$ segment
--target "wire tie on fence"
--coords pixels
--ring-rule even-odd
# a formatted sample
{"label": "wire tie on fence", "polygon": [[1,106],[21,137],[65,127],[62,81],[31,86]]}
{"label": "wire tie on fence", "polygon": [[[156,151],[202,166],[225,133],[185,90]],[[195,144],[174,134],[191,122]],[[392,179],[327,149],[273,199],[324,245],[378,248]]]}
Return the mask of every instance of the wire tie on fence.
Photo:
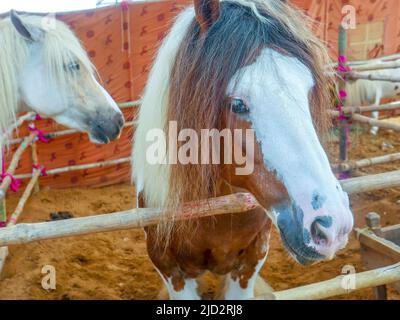
{"label": "wire tie on fence", "polygon": [[37,134],[37,136],[38,140],[45,143],[49,143],[51,140],[50,138],[46,137],[43,131],[35,127],[34,124],[30,124],[28,127],[29,131],[30,131]]}
{"label": "wire tie on fence", "polygon": [[347,91],[343,89],[339,90],[339,95],[340,99],[345,99],[347,96]]}
{"label": "wire tie on fence", "polygon": [[345,180],[350,178],[351,176],[349,172],[340,172],[339,175],[339,180]]}
{"label": "wire tie on fence", "polygon": [[341,54],[338,58],[338,66],[337,71],[343,73],[347,73],[352,71],[352,68],[346,64],[348,60],[346,56],[342,55]]}
{"label": "wire tie on fence", "polygon": [[42,176],[46,176],[48,175],[47,172],[46,168],[42,165],[38,164],[35,165],[35,164],[31,167],[33,167],[33,170],[37,170],[40,171],[40,175]]}
{"label": "wire tie on fence", "polygon": [[343,105],[340,104],[336,106],[336,108],[339,113],[338,117],[337,115],[337,120],[340,121],[347,121],[351,119],[351,115],[346,115],[343,111]]}
{"label": "wire tie on fence", "polygon": [[11,181],[10,188],[13,192],[17,192],[19,188],[21,185],[21,181],[18,179],[17,179],[11,174],[7,172],[3,173],[2,173],[1,177],[1,181],[2,181],[7,177],[9,177]]}
{"label": "wire tie on fence", "polygon": [[339,97],[341,101],[340,105],[339,103],[336,108],[339,112],[339,116],[337,118],[338,121],[347,121],[351,119],[351,115],[344,112],[343,109],[344,106],[341,104],[343,101],[347,96],[347,91],[343,89],[339,90]]}

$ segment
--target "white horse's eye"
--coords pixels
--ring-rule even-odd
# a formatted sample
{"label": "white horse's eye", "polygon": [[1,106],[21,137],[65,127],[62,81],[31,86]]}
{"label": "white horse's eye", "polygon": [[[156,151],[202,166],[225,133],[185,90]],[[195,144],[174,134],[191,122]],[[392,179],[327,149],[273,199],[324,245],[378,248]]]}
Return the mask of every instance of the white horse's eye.
{"label": "white horse's eye", "polygon": [[80,64],[75,62],[72,62],[68,64],[65,68],[66,70],[73,71],[79,71],[80,69]]}
{"label": "white horse's eye", "polygon": [[244,102],[242,99],[234,98],[230,101],[230,108],[232,111],[233,112],[239,114],[244,114],[249,112],[250,111],[248,107]]}

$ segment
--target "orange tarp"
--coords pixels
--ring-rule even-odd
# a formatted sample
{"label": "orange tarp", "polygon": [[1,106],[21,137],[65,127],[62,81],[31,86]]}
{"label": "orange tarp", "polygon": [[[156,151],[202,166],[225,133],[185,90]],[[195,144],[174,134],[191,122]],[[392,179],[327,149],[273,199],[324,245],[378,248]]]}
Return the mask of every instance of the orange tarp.
{"label": "orange tarp", "polygon": [[[168,0],[157,2],[132,2],[126,7],[121,5],[81,12],[57,14],[57,17],[70,25],[80,39],[97,68],[106,88],[117,102],[124,102],[138,99],[146,81],[147,75],[157,48],[175,16],[191,0]],[[342,18],[341,8],[346,4],[354,5],[357,11],[357,23],[364,23],[372,21],[385,21],[385,37],[383,45],[379,52],[371,54],[391,54],[400,51],[400,26],[399,21],[400,1],[394,0],[369,1],[361,0],[292,0],[295,4],[306,11],[308,15],[316,21],[315,33],[328,44],[333,58],[337,56],[337,48],[338,28]],[[131,140],[133,129],[125,129],[120,140],[105,146],[92,145],[85,134],[77,134],[65,137],[57,138],[48,144],[38,142],[39,161],[48,169],[115,159],[129,156],[131,151]],[[114,167],[79,171],[41,178],[41,184],[49,187],[102,186],[129,181],[129,165],[125,164]],[[19,164],[18,173],[26,173],[32,170],[31,152],[26,152]],[[60,128],[50,120],[37,121],[38,127],[46,132],[53,131]],[[134,107],[124,111],[128,121],[134,118]],[[26,134],[28,130],[24,126],[20,131],[20,135]]]}

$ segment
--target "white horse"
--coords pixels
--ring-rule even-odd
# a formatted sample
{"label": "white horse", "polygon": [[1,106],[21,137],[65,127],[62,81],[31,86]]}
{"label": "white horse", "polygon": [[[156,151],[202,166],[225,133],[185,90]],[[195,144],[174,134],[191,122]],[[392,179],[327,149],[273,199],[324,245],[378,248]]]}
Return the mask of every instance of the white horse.
{"label": "white horse", "polygon": [[[395,98],[400,96],[400,83],[395,83],[387,81],[374,81],[361,79],[354,81],[348,81],[346,84],[346,91],[347,93],[346,104],[352,106],[360,106],[364,104],[369,104],[378,105],[381,103],[381,99],[386,98]],[[400,76],[400,68],[395,68],[391,69],[375,70],[359,72],[365,74],[371,74],[375,76],[387,76],[396,77]],[[370,129],[371,134],[377,134],[379,128],[375,126]],[[379,111],[375,111],[371,113],[373,118],[378,119],[379,117]],[[396,61],[400,63],[400,60]]]}
{"label": "white horse", "polygon": [[31,110],[53,119],[63,125],[88,133],[92,142],[99,143],[106,143],[119,137],[122,128],[124,124],[124,118],[116,103],[96,79],[94,68],[80,42],[70,29],[63,22],[55,21],[52,28],[47,28],[42,17],[36,16],[19,16],[12,10],[10,16],[0,21],[0,132],[2,136],[6,135],[8,126],[16,119],[16,113]]}

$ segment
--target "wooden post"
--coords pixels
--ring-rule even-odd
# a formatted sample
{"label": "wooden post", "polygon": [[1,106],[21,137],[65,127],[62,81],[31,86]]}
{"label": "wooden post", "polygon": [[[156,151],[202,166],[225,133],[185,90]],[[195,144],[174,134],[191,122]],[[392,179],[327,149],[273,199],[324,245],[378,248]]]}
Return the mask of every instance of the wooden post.
{"label": "wooden post", "polygon": [[[348,120],[340,120],[338,124],[339,130],[339,158],[341,162],[347,161],[347,155],[348,133]],[[346,57],[347,49],[347,33],[343,26],[339,26],[339,39],[338,43],[339,47],[338,46],[339,59],[340,60],[340,57]],[[346,82],[343,73],[342,76],[339,80],[339,90],[345,90]],[[339,105],[344,106],[346,105],[346,99],[339,96]],[[341,63],[339,60],[339,64]],[[342,63],[345,64],[345,62]]]}
{"label": "wooden post", "polygon": [[[39,163],[38,159],[37,146],[36,142],[33,142],[31,146],[31,150],[32,160],[33,165],[37,166]],[[37,179],[35,184],[34,187],[34,192],[36,193],[40,191],[39,179]]]}
{"label": "wooden post", "polygon": [[1,200],[0,207],[0,223],[3,225],[5,225],[7,220],[6,205],[6,201],[4,196]]}
{"label": "wooden post", "polygon": [[7,256],[8,256],[8,248],[7,246],[5,247],[0,247],[0,273],[3,270]]}
{"label": "wooden post", "polygon": [[[10,164],[7,170],[10,174],[14,174],[14,172],[18,164],[20,158],[22,154],[25,150],[35,139],[37,135],[32,133],[27,137],[25,138],[14,154]],[[7,221],[6,204],[6,193],[11,183],[11,179],[7,176],[2,180],[0,187],[0,221],[5,225]],[[0,273],[4,265],[5,261],[8,254],[8,247],[0,247]],[[5,228],[0,228],[1,230]]]}
{"label": "wooden post", "polygon": [[[374,234],[380,237],[382,236],[381,225],[380,220],[381,218],[379,214],[375,212],[369,212],[366,216],[366,223],[369,228],[374,232]],[[373,293],[376,300],[387,300],[387,289],[386,284],[382,284],[384,285],[377,286],[373,288]]]}
{"label": "wooden post", "polygon": [[375,212],[369,212],[366,216],[366,223],[369,228],[378,236],[382,236],[380,220],[381,218],[379,214]]}
{"label": "wooden post", "polygon": [[387,300],[387,288],[386,284],[378,286],[374,287],[373,288],[373,293],[375,300]]}
{"label": "wooden post", "polygon": [[[14,153],[13,157],[9,166],[7,170],[8,173],[13,174],[16,169],[18,165],[19,160],[23,153],[35,140],[37,136],[37,134],[35,133],[31,133],[30,135],[24,138],[22,142],[18,148]],[[6,195],[6,193],[12,181],[10,177],[6,176],[3,180],[0,185],[0,199],[4,199]]]}
{"label": "wooden post", "polygon": [[[15,225],[24,208],[24,207],[34,188],[38,179],[41,174],[41,170],[34,170],[34,175],[26,187],[22,196],[19,201],[17,206],[14,211],[10,217],[9,221],[6,228],[8,228]],[[2,272],[5,262],[6,259],[9,251],[7,246],[4,246],[0,247],[0,273]]]}

